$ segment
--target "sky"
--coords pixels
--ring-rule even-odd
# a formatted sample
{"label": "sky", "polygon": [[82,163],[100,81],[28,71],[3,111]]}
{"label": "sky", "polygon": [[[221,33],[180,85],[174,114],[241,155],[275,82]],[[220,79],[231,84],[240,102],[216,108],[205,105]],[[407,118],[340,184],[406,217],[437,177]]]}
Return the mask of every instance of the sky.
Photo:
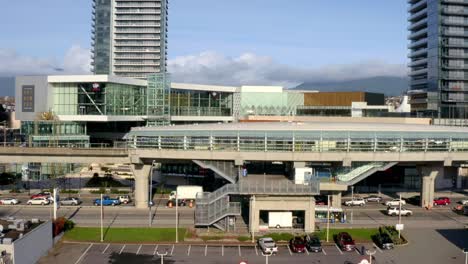
{"label": "sky", "polygon": [[[275,84],[292,85],[305,81],[341,80],[382,75],[401,76],[406,75],[407,51],[407,4],[406,0],[232,0],[169,0],[169,26],[168,40],[169,70],[177,81],[184,81],[231,84]],[[0,76],[12,76],[22,74],[64,73],[77,74],[89,72],[91,36],[91,22],[92,0],[9,0],[2,2],[0,13]]]}

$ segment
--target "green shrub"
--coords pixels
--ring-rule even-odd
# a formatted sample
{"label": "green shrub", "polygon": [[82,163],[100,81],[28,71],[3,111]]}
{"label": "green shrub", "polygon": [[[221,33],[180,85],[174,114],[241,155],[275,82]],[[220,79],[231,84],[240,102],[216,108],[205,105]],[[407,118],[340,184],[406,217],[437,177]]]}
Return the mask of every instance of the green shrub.
{"label": "green shrub", "polygon": [[261,237],[271,237],[273,240],[278,241],[288,241],[295,237],[293,236],[295,235],[288,233],[271,233]]}
{"label": "green shrub", "polygon": [[70,190],[62,190],[59,192],[66,194],[76,194],[80,192],[78,190],[74,190],[68,189]]}
{"label": "green shrub", "polygon": [[70,230],[74,228],[75,224],[72,220],[69,220],[67,219],[64,224],[64,230],[65,232]]}
{"label": "green shrub", "polygon": [[398,232],[394,226],[385,226],[379,228],[379,233],[387,233],[390,237],[396,246],[397,245],[406,244],[407,242],[404,238],[403,236],[398,237]]}
{"label": "green shrub", "polygon": [[10,193],[21,193],[21,191],[17,188],[12,188],[10,191]]}
{"label": "green shrub", "polygon": [[220,240],[224,238],[223,236],[200,236],[200,237],[203,241],[216,240]]}
{"label": "green shrub", "polygon": [[106,194],[106,192],[107,192],[105,188],[101,187],[99,190],[95,190],[89,192],[92,194]]}
{"label": "green shrub", "polygon": [[125,190],[120,190],[113,188],[110,190],[111,194],[127,194],[130,192]]}
{"label": "green shrub", "polygon": [[252,237],[246,236],[239,236],[237,239],[238,241],[243,242],[249,241],[251,238]]}

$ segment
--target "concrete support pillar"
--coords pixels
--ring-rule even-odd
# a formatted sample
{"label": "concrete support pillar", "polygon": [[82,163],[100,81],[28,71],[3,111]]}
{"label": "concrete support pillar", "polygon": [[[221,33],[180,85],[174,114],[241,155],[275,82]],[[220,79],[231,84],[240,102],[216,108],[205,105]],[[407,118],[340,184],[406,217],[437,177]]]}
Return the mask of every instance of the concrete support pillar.
{"label": "concrete support pillar", "polygon": [[421,196],[420,194],[421,200],[420,199],[421,205],[421,207],[426,208],[432,208],[433,204],[435,188],[435,180],[436,178],[439,174],[442,169],[443,171],[443,167],[442,166],[440,167],[421,167],[420,170],[422,178],[421,181]]}
{"label": "concrete support pillar", "polygon": [[331,201],[331,202],[330,206],[336,208],[341,208],[342,198],[342,193],[340,192],[333,192],[330,197]]}
{"label": "concrete support pillar", "polygon": [[249,229],[251,233],[254,232],[258,232],[259,226],[259,211],[256,206],[255,200],[255,196],[251,196],[250,201],[249,220]]}
{"label": "concrete support pillar", "polygon": [[315,200],[314,198],[310,198],[308,203],[308,207],[306,211],[305,209],[304,230],[307,234],[308,233],[314,232],[315,228]]}
{"label": "concrete support pillar", "polygon": [[135,187],[134,200],[136,208],[148,208],[149,204],[148,205],[149,191],[149,178],[151,167],[151,165],[137,164],[132,164],[131,167],[134,175],[135,183]]}

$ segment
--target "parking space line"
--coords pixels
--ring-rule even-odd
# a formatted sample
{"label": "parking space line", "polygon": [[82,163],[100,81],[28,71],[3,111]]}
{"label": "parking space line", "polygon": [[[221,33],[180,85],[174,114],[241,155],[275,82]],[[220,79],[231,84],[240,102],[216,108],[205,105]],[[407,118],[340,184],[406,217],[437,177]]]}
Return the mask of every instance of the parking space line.
{"label": "parking space line", "polygon": [[106,248],[102,251],[102,254],[104,254],[108,248],[109,248],[110,244],[107,244]]}
{"label": "parking space line", "polygon": [[374,242],[373,244],[374,248],[380,252],[380,253],[384,253],[383,252]]}
{"label": "parking space line", "polygon": [[324,255],[328,255],[327,254],[324,248],[322,248],[322,252]]}
{"label": "parking space line", "polygon": [[187,252],[187,256],[189,256],[190,255],[191,245],[189,245]]}
{"label": "parking space line", "polygon": [[92,242],[88,247],[79,258],[75,263],[76,264],[80,263],[81,259],[82,260],[89,250],[94,244]]}
{"label": "parking space line", "polygon": [[238,245],[239,255],[240,257],[241,255],[241,250],[240,245]]}
{"label": "parking space line", "polygon": [[292,254],[291,250],[289,246],[286,246],[288,250],[290,255],[292,255]]}
{"label": "parking space line", "polygon": [[120,251],[119,254],[120,255],[123,251],[126,246],[127,245],[123,245],[123,246]]}
{"label": "parking space line", "polygon": [[224,256],[224,245],[222,245],[222,256]]}
{"label": "parking space line", "polygon": [[142,245],[140,245],[136,253],[136,255],[138,255],[142,247]]}
{"label": "parking space line", "polygon": [[156,255],[157,250],[159,245],[156,245],[154,250],[153,255]]}
{"label": "parking space line", "polygon": [[341,255],[343,255],[343,253],[339,247],[335,244],[336,249],[337,248]]}
{"label": "parking space line", "polygon": [[175,245],[172,245],[172,247],[170,255],[172,256],[173,254],[174,249]]}
{"label": "parking space line", "polygon": [[208,245],[205,245],[205,250],[204,255],[207,256],[207,251]]}
{"label": "parking space line", "polygon": [[255,252],[258,257],[258,252],[257,245],[255,245]]}
{"label": "parking space line", "polygon": [[307,254],[308,256],[310,254],[306,247],[305,248],[304,247],[305,251]]}
{"label": "parking space line", "polygon": [[357,255],[361,255],[361,254],[357,248],[355,248],[355,251]]}

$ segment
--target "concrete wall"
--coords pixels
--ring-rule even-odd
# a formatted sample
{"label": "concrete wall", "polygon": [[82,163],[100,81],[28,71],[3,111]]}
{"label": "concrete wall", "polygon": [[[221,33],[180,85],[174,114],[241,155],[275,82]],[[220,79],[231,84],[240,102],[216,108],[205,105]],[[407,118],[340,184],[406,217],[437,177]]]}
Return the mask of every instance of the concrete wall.
{"label": "concrete wall", "polygon": [[42,224],[23,236],[23,238],[14,241],[13,258],[15,264],[27,264],[36,263],[38,259],[47,253],[51,249],[53,245],[52,230],[52,223],[53,222],[49,221]]}
{"label": "concrete wall", "polygon": [[[47,76],[22,76],[16,78],[15,88],[16,116],[16,120],[27,121],[31,121],[36,120],[39,113],[46,112],[50,110],[52,102],[52,94],[53,93],[49,92]],[[34,108],[32,112],[23,112],[23,108],[22,87],[26,85],[34,87]]]}

